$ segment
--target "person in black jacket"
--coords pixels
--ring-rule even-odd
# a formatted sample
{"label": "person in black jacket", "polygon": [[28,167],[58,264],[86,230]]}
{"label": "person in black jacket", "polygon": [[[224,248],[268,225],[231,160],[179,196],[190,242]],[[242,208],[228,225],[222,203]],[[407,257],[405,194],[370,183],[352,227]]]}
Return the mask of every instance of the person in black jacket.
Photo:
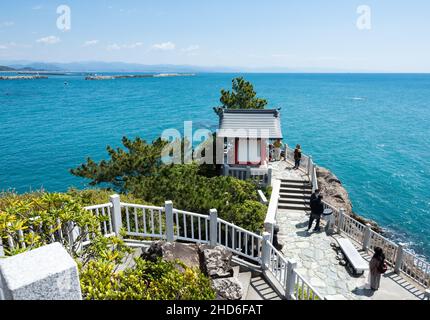
{"label": "person in black jacket", "polygon": [[320,231],[320,225],[321,215],[323,214],[324,210],[324,206],[322,202],[323,196],[321,195],[316,195],[316,193],[314,193],[311,197],[310,205],[311,209],[311,213],[309,221],[308,230],[306,231],[310,231],[311,227],[315,219],[316,221],[316,225],[314,229],[314,231]]}

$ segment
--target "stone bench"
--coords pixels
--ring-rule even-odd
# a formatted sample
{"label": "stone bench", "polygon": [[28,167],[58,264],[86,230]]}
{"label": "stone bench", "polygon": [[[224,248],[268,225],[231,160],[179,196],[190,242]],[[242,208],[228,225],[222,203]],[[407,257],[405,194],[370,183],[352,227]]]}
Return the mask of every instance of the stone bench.
{"label": "stone bench", "polygon": [[369,270],[369,265],[367,261],[363,259],[359,252],[358,251],[354,246],[349,239],[343,238],[337,239],[340,248],[348,261],[354,270],[355,274],[360,275],[364,273],[365,271]]}

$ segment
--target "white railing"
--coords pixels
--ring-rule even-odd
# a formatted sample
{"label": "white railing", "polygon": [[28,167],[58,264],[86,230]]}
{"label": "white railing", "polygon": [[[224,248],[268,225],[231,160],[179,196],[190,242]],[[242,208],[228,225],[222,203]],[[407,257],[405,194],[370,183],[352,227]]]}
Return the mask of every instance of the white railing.
{"label": "white railing", "polygon": [[[100,221],[100,226],[99,230],[101,231],[103,235],[107,237],[114,236],[115,234],[113,227],[112,220],[112,203],[108,203],[104,204],[86,207],[84,209],[93,213],[95,216],[103,218],[101,222]],[[90,241],[89,237],[91,236],[87,234],[87,241]]]}
{"label": "white railing", "polygon": [[181,240],[185,241],[201,243],[209,243],[210,239],[209,238],[209,216],[180,210],[173,209],[174,219],[174,227],[177,240]]}
{"label": "white railing", "polygon": [[[383,248],[387,263],[392,266],[397,273],[401,273],[412,279],[420,285],[426,287],[430,287],[430,263],[405,250],[402,244],[397,244],[372,230],[370,225],[365,225],[356,220],[352,217],[346,214],[342,208],[337,208],[323,201],[325,208],[330,208],[333,212],[333,216],[329,224],[337,228],[337,232],[345,234],[361,246],[363,250],[374,252],[375,247]],[[316,170],[317,165],[313,162],[312,157],[302,154],[302,158],[300,168],[307,172],[312,185],[313,192],[318,188],[318,184]],[[294,150],[286,146],[285,149],[286,160],[290,161],[294,163]]]}
{"label": "white railing", "polygon": [[247,167],[238,167],[234,166],[224,165],[224,176],[230,176],[236,178],[240,180],[251,180],[258,184],[262,186],[270,186],[272,181],[272,169],[270,166],[267,168],[253,168],[249,166]]}
{"label": "white railing", "polygon": [[318,294],[318,293],[310,284],[298,271],[294,270],[293,272],[295,275],[295,280],[296,278],[294,289],[294,294],[295,300],[323,300],[322,296]]}
{"label": "white railing", "polygon": [[277,213],[280,196],[281,182],[280,180],[275,180],[277,181],[274,181],[272,190],[271,197],[269,204],[268,209],[264,223],[265,230],[273,235],[273,231],[274,227],[276,224],[276,215]]}
{"label": "white railing", "polygon": [[272,278],[276,281],[277,285],[281,287],[284,295],[287,299],[296,300],[323,300],[323,298],[296,269],[298,264],[293,260],[288,260],[269,242],[270,234],[266,232],[263,238],[263,258],[262,265],[263,269],[270,273],[271,277],[268,277],[269,282],[272,282]]}
{"label": "white railing", "polygon": [[150,238],[158,238],[162,239],[165,238],[165,233],[163,225],[165,220],[163,207],[158,207],[125,203],[121,203],[122,215],[121,219],[123,222],[125,217],[125,225],[123,225],[126,229],[127,236]]}
{"label": "white railing", "polygon": [[219,218],[217,221],[218,231],[217,243],[229,249],[234,253],[245,258],[252,260],[259,263],[261,258],[261,245],[262,237],[252,232],[246,230]]}
{"label": "white railing", "polygon": [[403,259],[401,260],[400,271],[413,280],[419,283],[426,288],[430,287],[430,263],[414,256],[412,253],[405,251],[403,254]]}

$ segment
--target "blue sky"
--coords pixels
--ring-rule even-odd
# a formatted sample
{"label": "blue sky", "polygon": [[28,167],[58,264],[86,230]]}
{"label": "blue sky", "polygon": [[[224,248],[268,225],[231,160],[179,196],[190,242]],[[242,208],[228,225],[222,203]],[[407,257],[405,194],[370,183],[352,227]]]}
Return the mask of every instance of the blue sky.
{"label": "blue sky", "polygon": [[[215,1],[191,0],[65,0],[61,1],[45,0],[0,1],[0,60],[27,60],[51,62],[66,62],[95,60],[133,62],[147,64],[187,64],[203,66],[229,66],[253,68],[284,68],[314,70],[319,69],[357,71],[430,72],[430,0],[394,0],[259,0],[219,0]],[[71,30],[65,31],[57,29],[57,6],[67,4],[71,10]],[[359,30],[356,25],[359,15],[356,9],[361,5],[367,5],[371,10],[371,30]]]}

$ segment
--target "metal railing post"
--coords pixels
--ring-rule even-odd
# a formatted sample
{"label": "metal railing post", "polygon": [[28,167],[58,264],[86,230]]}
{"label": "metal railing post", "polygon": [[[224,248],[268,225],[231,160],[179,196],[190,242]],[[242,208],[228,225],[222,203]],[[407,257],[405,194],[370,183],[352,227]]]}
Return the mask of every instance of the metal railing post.
{"label": "metal railing post", "polygon": [[368,251],[370,243],[371,237],[371,225],[369,223],[365,225],[367,226],[366,227],[363,240],[363,244],[362,249],[366,252]]}
{"label": "metal railing post", "polygon": [[166,241],[169,242],[174,242],[174,229],[173,210],[173,202],[171,201],[166,201],[165,203],[165,207],[166,227]]}
{"label": "metal railing post", "polygon": [[397,253],[395,266],[394,271],[395,273],[400,274],[401,270],[402,263],[404,254],[404,250],[405,244],[401,243],[399,243]]}
{"label": "metal railing post", "polygon": [[112,214],[113,230],[116,235],[116,236],[120,236],[120,233],[122,226],[121,209],[120,196],[116,194],[110,197],[110,201],[112,204]]}
{"label": "metal railing post", "polygon": [[261,258],[261,264],[262,270],[267,270],[270,259],[270,246],[269,244],[271,240],[271,234],[268,232],[264,232],[263,235]]}
{"label": "metal railing post", "polygon": [[210,233],[209,238],[210,242],[210,246],[214,247],[217,246],[218,242],[218,213],[216,209],[211,209],[210,212]]}
{"label": "metal railing post", "polygon": [[287,279],[286,292],[285,292],[287,301],[288,300],[293,300],[294,298],[295,287],[296,281],[296,275],[294,271],[295,270],[297,266],[297,262],[293,259],[288,261],[287,268]]}

